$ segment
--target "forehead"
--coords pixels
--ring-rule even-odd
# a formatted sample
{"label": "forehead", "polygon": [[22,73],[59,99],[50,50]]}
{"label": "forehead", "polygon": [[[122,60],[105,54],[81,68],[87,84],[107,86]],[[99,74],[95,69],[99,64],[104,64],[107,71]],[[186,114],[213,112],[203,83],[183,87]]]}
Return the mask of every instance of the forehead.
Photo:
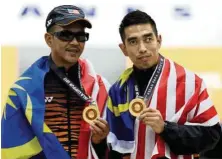
{"label": "forehead", "polygon": [[71,23],[70,25],[64,26],[55,25],[55,29],[54,27],[55,31],[68,30],[75,32],[82,31],[84,31],[85,27],[84,27],[78,23]]}
{"label": "forehead", "polygon": [[126,38],[133,37],[139,37],[145,35],[143,34],[154,33],[153,29],[152,28],[151,24],[136,24],[138,25],[133,25],[126,27],[124,31],[125,31],[125,34]]}

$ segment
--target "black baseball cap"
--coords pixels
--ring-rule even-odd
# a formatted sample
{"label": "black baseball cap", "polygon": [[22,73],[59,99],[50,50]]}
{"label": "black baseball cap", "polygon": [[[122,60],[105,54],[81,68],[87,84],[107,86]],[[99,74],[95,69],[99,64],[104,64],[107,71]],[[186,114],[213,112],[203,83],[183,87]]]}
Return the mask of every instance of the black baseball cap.
{"label": "black baseball cap", "polygon": [[51,27],[56,24],[57,25],[61,26],[65,26],[77,21],[83,25],[83,26],[88,28],[92,28],[92,24],[88,21],[90,20],[85,19],[85,15],[83,11],[83,10],[76,6],[72,5],[63,5],[53,8],[52,10],[48,15],[46,19],[46,30],[48,31],[50,27]]}

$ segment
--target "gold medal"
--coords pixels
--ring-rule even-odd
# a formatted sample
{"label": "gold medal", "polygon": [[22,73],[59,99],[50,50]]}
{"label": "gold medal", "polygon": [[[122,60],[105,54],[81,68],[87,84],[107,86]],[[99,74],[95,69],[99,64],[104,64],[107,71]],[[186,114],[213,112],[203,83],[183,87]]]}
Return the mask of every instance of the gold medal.
{"label": "gold medal", "polygon": [[143,99],[139,98],[135,98],[137,99],[133,99],[130,103],[129,106],[129,110],[131,114],[132,115],[136,117],[138,117],[143,110],[145,109],[146,105]]}
{"label": "gold medal", "polygon": [[90,124],[91,123],[95,120],[100,117],[100,114],[97,106],[95,105],[90,105],[84,109],[83,114],[83,118],[86,122]]}

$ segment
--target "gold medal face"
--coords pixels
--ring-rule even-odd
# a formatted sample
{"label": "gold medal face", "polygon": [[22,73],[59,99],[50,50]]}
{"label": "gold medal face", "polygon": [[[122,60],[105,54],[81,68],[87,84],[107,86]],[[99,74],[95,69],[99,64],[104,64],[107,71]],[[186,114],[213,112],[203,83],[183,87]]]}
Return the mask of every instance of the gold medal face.
{"label": "gold medal face", "polygon": [[83,118],[86,122],[90,124],[90,123],[98,118],[99,118],[100,114],[98,108],[97,107],[93,105],[94,106],[91,105],[87,107],[86,107],[83,112]]}
{"label": "gold medal face", "polygon": [[144,99],[137,98],[135,99],[134,99],[130,102],[129,109],[130,112],[133,116],[138,117],[143,110],[144,110],[146,106],[143,100]]}

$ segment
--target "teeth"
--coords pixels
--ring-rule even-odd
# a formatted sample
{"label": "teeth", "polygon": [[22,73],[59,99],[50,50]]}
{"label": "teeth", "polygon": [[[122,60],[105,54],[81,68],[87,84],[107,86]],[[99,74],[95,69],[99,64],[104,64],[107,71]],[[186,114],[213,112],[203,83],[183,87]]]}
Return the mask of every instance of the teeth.
{"label": "teeth", "polygon": [[75,53],[79,51],[75,50],[67,50],[70,52],[75,52]]}

